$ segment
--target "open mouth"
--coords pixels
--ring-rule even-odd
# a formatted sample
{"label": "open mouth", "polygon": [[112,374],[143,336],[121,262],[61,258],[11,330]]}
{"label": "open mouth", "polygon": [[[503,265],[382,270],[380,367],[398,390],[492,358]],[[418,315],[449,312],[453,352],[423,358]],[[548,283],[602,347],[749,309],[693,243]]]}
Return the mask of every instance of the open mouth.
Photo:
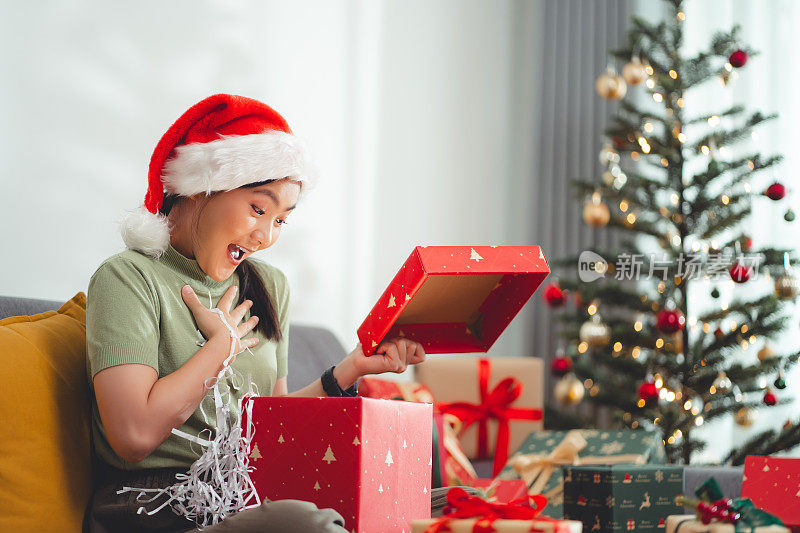
{"label": "open mouth", "polygon": [[234,264],[239,264],[244,256],[247,252],[247,250],[239,246],[234,243],[228,244],[228,255]]}

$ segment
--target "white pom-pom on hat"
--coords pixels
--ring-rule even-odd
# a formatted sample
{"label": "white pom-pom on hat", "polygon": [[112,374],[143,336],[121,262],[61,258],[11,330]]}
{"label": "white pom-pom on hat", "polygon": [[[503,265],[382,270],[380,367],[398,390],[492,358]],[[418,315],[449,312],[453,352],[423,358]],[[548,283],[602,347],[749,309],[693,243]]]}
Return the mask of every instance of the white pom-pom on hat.
{"label": "white pom-pom on hat", "polygon": [[154,258],[158,259],[169,246],[170,238],[170,232],[167,217],[160,213],[154,214],[149,211],[143,205],[138,208],[127,212],[119,221],[120,231],[124,242],[127,247],[141,252]]}

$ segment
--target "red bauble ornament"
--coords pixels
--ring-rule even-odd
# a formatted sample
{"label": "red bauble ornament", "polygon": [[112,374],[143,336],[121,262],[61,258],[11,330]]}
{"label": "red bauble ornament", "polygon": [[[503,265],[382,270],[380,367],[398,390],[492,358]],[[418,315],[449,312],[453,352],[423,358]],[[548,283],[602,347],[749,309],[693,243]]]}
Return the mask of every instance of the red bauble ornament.
{"label": "red bauble ornament", "polygon": [[769,390],[768,389],[763,398],[763,403],[768,406],[773,406],[777,404],[777,398],[775,394],[771,391]]}
{"label": "red bauble ornament", "polygon": [[735,68],[740,68],[746,64],[748,58],[748,54],[743,50],[739,49],[730,54],[729,59],[729,63]]}
{"label": "red bauble ornament", "polygon": [[628,144],[626,137],[622,135],[615,135],[610,137],[614,148],[618,150],[622,150],[626,148]]}
{"label": "red bauble ornament", "polygon": [[745,283],[752,277],[753,271],[751,267],[740,263],[736,263],[736,264],[732,266],[729,272],[731,277],[735,283]]}
{"label": "red bauble ornament", "polygon": [[578,309],[582,308],[585,306],[585,302],[584,302],[580,293],[576,291],[574,296],[575,300],[575,304]]}
{"label": "red bauble ornament", "polygon": [[571,371],[573,365],[570,357],[564,356],[560,356],[555,358],[551,361],[550,369],[552,374],[557,377],[562,377]]}
{"label": "red bauble ornament", "polygon": [[657,316],[656,327],[661,331],[668,334],[674,333],[683,329],[685,325],[685,318],[680,310],[662,309]]}
{"label": "red bauble ornament", "polygon": [[658,389],[653,382],[646,381],[642,383],[639,387],[638,391],[638,395],[640,399],[645,401],[646,404],[650,404],[658,399]]}
{"label": "red bauble ornament", "polygon": [[546,288],[544,292],[544,297],[547,304],[551,307],[559,307],[565,303],[566,299],[566,294],[560,287],[557,283],[550,283]]}
{"label": "red bauble ornament", "polygon": [[749,251],[752,247],[752,238],[748,236],[744,235],[742,235],[739,240],[742,250],[746,252]]}
{"label": "red bauble ornament", "polygon": [[714,334],[716,338],[720,338],[724,336],[724,332],[719,326],[715,329]]}
{"label": "red bauble ornament", "polygon": [[764,193],[766,196],[775,201],[781,200],[786,195],[786,189],[784,185],[778,182],[775,182],[769,186]]}

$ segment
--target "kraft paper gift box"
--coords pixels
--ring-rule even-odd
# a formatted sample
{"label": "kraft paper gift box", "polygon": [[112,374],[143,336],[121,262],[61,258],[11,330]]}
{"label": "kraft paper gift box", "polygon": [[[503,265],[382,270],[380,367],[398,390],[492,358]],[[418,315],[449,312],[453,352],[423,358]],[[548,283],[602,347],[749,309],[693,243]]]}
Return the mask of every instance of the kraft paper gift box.
{"label": "kraft paper gift box", "polygon": [[459,433],[459,439],[465,454],[470,458],[495,457],[493,475],[497,475],[505,463],[510,450],[516,450],[529,434],[543,429],[542,411],[544,399],[544,364],[541,359],[530,357],[506,357],[478,358],[471,356],[457,356],[453,357],[430,358],[415,367],[415,378],[431,390],[441,411],[452,414],[462,420],[463,426]]}
{"label": "kraft paper gift box", "polygon": [[529,494],[544,494],[548,499],[548,504],[542,515],[560,519],[563,515],[563,499],[562,466],[577,464],[632,464],[665,463],[665,453],[661,436],[657,431],[635,430],[572,430],[570,431],[545,431],[531,433],[519,448],[509,459],[508,463],[498,476],[502,479],[522,478],[529,485]]}
{"label": "kraft paper gift box", "polygon": [[800,458],[758,456],[747,456],[745,460],[742,493],[742,498],[748,498],[759,508],[778,517],[788,527],[794,532],[800,531],[800,474]]}
{"label": "kraft paper gift box", "polygon": [[[434,405],[433,422],[433,449],[432,482],[434,487],[458,485],[478,478],[471,463],[464,453],[457,438],[455,428],[460,425],[454,415],[443,415]],[[432,393],[426,386],[418,383],[384,379],[373,377],[364,377],[359,380],[358,395],[364,397],[430,403],[434,402]]]}
{"label": "kraft paper gift box", "polygon": [[604,533],[624,531],[653,532],[664,531],[668,516],[684,512],[674,499],[683,492],[683,467],[663,465],[618,465],[607,465],[563,466],[564,488],[564,518],[582,521],[584,529]]}
{"label": "kraft paper gift box", "polygon": [[320,508],[334,508],[345,518],[347,530],[360,533],[407,531],[410,520],[430,517],[432,448],[431,443],[432,408],[430,404],[352,397],[250,397],[243,402],[243,427],[247,427],[247,415],[250,408],[255,428],[250,454],[251,478],[261,500],[295,499],[313,502]]}
{"label": "kraft paper gift box", "polygon": [[397,337],[405,337],[421,343],[427,354],[445,353],[486,352],[529,299],[550,271],[540,246],[417,246],[406,260],[357,331],[364,353],[371,356],[382,340]]}
{"label": "kraft paper gift box", "polygon": [[[715,522],[705,525],[694,515],[672,515],[667,518],[665,533],[735,533],[738,531],[735,525],[727,523]],[[784,526],[772,525],[758,526],[752,529],[752,533],[789,533],[790,529]],[[749,527],[746,531],[750,532]]]}

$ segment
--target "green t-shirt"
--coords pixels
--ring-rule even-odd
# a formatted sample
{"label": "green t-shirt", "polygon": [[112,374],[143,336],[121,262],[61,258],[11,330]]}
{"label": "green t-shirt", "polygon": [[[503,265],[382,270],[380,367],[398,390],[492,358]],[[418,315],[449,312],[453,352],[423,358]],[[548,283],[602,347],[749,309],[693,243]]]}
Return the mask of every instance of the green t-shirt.
{"label": "green t-shirt", "polygon": [[[204,305],[209,306],[209,290],[214,308],[228,287],[239,284],[238,272],[223,281],[216,281],[203,272],[196,260],[185,257],[170,245],[164,254],[157,260],[134,250],[126,250],[105,260],[91,277],[87,295],[87,369],[92,407],[92,429],[96,452],[100,459],[117,468],[127,470],[167,467],[189,467],[202,453],[201,447],[173,433],[142,462],[129,463],[116,454],[109,444],[100,418],[93,386],[93,377],[103,369],[120,364],[137,363],[149,365],[157,371],[160,378],[177,370],[199,350],[204,339],[180,293],[182,286],[189,284]],[[288,338],[289,330],[288,312],[290,292],[286,277],[278,268],[250,258],[277,310],[282,334],[281,342],[269,341],[259,332],[251,331],[244,337],[257,336],[260,343],[236,356],[232,366],[246,381],[249,373],[261,396],[271,395],[277,379],[287,375]],[[197,435],[206,428],[203,438],[213,437],[216,419],[213,395],[209,391],[200,406],[179,429],[191,435]],[[220,382],[220,392],[224,394],[230,387],[232,395],[231,408],[236,411],[239,398],[247,392],[242,379],[237,376]],[[243,321],[251,317],[248,309]],[[201,407],[209,419],[206,424]]]}

